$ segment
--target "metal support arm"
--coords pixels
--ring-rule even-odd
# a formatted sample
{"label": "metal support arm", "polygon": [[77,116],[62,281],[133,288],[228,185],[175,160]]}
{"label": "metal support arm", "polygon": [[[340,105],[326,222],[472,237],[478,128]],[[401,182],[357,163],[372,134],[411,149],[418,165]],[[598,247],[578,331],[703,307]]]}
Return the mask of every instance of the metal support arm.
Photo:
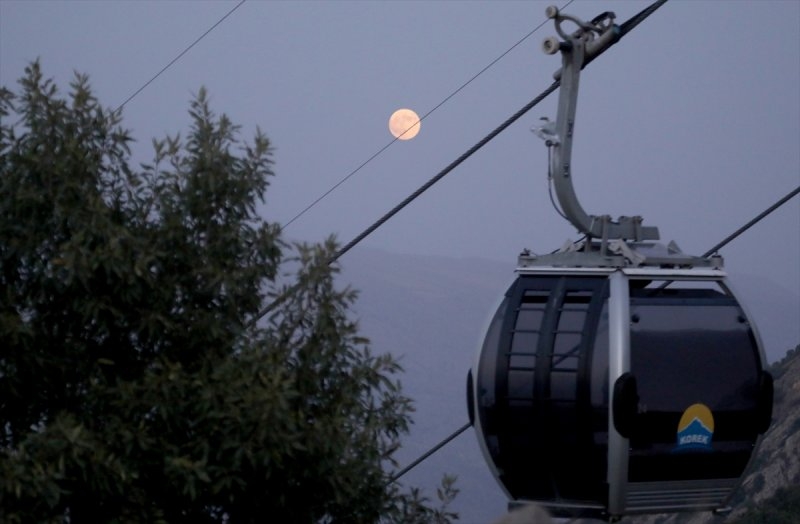
{"label": "metal support arm", "polygon": [[[564,41],[551,37],[544,41],[543,48],[546,53],[553,54],[560,51],[562,56],[562,68],[555,73],[556,80],[560,78],[560,89],[554,139],[547,143],[552,149],[550,168],[556,195],[565,217],[581,232],[591,237],[599,238],[606,242],[611,239],[646,240],[658,240],[658,228],[642,226],[642,217],[621,217],[615,222],[607,215],[588,215],[581,206],[575,193],[572,181],[571,158],[579,82],[581,69],[596,56],[618,40],[619,27],[613,23],[614,14],[609,12],[603,13],[588,24],[572,16],[560,14],[556,7],[550,6],[546,12],[548,17],[554,19],[557,31]],[[567,35],[561,28],[561,22],[567,20],[579,26],[576,32]]]}

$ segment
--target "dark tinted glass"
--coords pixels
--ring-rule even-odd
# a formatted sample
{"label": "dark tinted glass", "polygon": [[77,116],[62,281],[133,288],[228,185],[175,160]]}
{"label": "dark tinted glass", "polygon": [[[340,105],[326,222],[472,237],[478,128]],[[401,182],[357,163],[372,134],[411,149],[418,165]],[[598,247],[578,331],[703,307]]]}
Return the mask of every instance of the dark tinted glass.
{"label": "dark tinted glass", "polygon": [[756,438],[754,421],[757,405],[757,381],[760,371],[759,354],[752,331],[735,299],[712,290],[678,289],[656,296],[649,296],[646,290],[631,292],[631,369],[638,382],[639,413],[631,443],[630,480],[639,481],[726,478],[739,477],[748,461]]}
{"label": "dark tinted glass", "polygon": [[671,305],[640,305],[630,308],[634,321],[631,328],[631,366],[638,381],[642,411],[682,411],[691,405],[700,402],[714,410],[741,410],[755,408],[755,390],[758,366],[757,353],[752,341],[749,326],[744,322],[739,308],[733,305],[717,306],[675,304]]}

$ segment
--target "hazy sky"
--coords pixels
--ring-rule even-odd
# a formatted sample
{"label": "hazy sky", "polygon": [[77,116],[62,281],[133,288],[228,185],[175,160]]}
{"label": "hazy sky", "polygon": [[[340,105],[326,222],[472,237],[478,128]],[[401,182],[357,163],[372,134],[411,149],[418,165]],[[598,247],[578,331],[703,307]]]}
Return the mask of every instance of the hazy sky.
{"label": "hazy sky", "polygon": [[[643,215],[646,224],[659,226],[663,241],[675,240],[685,252],[700,254],[800,184],[800,1],[671,1],[585,70],[581,80],[573,161],[574,184],[581,203],[589,214]],[[263,216],[284,224],[392,140],[386,124],[393,110],[406,106],[424,115],[544,20],[545,2],[270,2],[249,0],[124,107],[125,122],[140,142],[133,152],[140,162],[151,159],[150,139],[186,129],[188,102],[201,85],[208,87],[214,108],[241,124],[246,137],[259,125],[275,145],[275,174]],[[555,93],[364,241],[364,245],[409,253],[481,257],[514,263],[521,248],[547,253],[579,235],[553,211],[547,194],[545,145],[528,130],[543,115],[555,117]],[[45,73],[65,87],[75,71],[88,73],[102,102],[115,108],[238,3],[198,2],[0,1],[0,84],[12,86],[30,60],[40,57]],[[540,52],[541,40],[555,32],[549,22],[424,120],[417,138],[392,145],[286,230],[289,237],[314,241],[333,233],[345,244],[548,86],[560,59]],[[767,277],[797,296],[800,317],[800,197],[795,199],[722,250],[729,273]],[[588,20],[603,10],[614,10],[621,24],[650,3],[574,1],[566,11]]]}
{"label": "hazy sky", "polygon": [[[584,71],[581,81],[573,159],[574,184],[583,207],[591,214],[644,215],[645,224],[659,226],[663,241],[675,240],[687,253],[700,254],[800,184],[800,1],[698,1],[672,0]],[[543,21],[546,2],[366,2],[272,2],[249,0],[123,108],[125,121],[139,142],[133,151],[137,162],[151,159],[150,138],[186,130],[188,102],[201,85],[208,88],[215,111],[227,113],[249,137],[258,124],[273,141],[276,165],[264,217],[284,224],[392,140],[386,124],[392,111],[405,106],[425,114]],[[579,235],[554,212],[547,194],[545,145],[528,130],[543,115],[555,117],[555,93],[372,235],[363,244],[397,252],[506,260],[511,269],[521,248],[547,253]],[[12,87],[29,61],[40,57],[44,72],[66,88],[74,70],[90,74],[96,94],[106,106],[117,107],[239,2],[235,1],[177,2],[26,1],[0,0],[0,84]],[[418,137],[394,144],[285,230],[290,238],[317,241],[334,232],[344,244],[549,86],[561,59],[541,53],[541,40],[555,33],[549,22],[424,120]],[[767,278],[797,297],[797,315],[800,319],[800,196],[722,250],[729,273]],[[650,3],[634,1],[574,1],[565,11],[588,20],[604,10],[614,10],[621,24]]]}
{"label": "hazy sky", "polygon": [[[645,223],[660,227],[663,241],[675,240],[686,252],[701,253],[800,184],[800,2],[694,2],[673,0],[585,70],[581,83],[573,164],[576,193],[589,214],[644,215]],[[386,120],[396,108],[409,107],[424,115],[543,20],[547,2],[250,2],[243,5],[124,108],[125,121],[139,141],[136,159],[150,159],[150,138],[186,129],[188,101],[202,84],[210,91],[213,107],[242,125],[245,137],[259,124],[275,145],[276,174],[264,212],[267,219],[285,223],[390,141]],[[513,262],[522,247],[546,253],[578,234],[554,212],[547,196],[545,147],[528,129],[543,115],[555,116],[556,95],[551,96],[365,241],[365,245],[411,253],[482,257]],[[45,73],[66,87],[73,70],[89,73],[100,100],[115,108],[227,12],[237,2],[67,2],[0,0],[0,83],[11,86],[29,61],[39,56]],[[540,41],[554,32],[550,22],[424,120],[420,135],[411,141],[397,142],[286,230],[290,237],[316,241],[333,232],[347,242],[548,86],[560,59],[540,52]],[[800,295],[800,197],[723,250],[729,272],[763,275]],[[613,10],[622,23],[650,2],[575,2],[566,11],[589,20],[601,10]]]}

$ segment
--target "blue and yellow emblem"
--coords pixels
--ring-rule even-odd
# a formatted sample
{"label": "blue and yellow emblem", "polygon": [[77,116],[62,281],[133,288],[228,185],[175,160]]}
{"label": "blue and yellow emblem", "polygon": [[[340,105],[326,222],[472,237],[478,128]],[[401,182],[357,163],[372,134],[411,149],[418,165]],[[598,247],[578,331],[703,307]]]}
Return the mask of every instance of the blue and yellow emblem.
{"label": "blue and yellow emblem", "polygon": [[673,452],[694,451],[712,451],[712,439],[714,431],[714,419],[711,410],[704,404],[698,403],[690,406],[685,410],[678,425],[677,434],[677,444]]}

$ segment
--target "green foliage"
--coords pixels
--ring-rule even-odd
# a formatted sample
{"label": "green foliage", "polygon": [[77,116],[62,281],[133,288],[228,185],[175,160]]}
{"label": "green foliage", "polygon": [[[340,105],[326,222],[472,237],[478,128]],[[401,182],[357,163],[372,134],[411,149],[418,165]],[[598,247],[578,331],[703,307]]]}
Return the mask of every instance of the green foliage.
{"label": "green foliage", "polygon": [[403,498],[400,505],[399,520],[405,524],[445,524],[458,519],[458,514],[447,510],[447,506],[454,500],[459,491],[455,486],[456,477],[445,474],[441,482],[441,486],[437,490],[437,498],[441,504],[441,508],[432,509],[429,505],[429,499],[421,494],[418,488],[412,488],[410,497]]}
{"label": "green foliage", "polygon": [[[262,222],[256,212],[273,174],[269,139],[258,130],[251,144],[240,142],[237,126],[210,111],[204,89],[190,104],[191,127],[186,139],[176,136],[154,141],[154,161],[136,170],[129,165],[131,135],[120,126],[122,117],[99,106],[85,76],[77,76],[66,99],[34,62],[21,80],[18,95],[3,87],[0,93],[0,451],[0,519],[4,522],[255,522],[446,522],[458,517],[445,509],[456,493],[452,478],[445,477],[436,509],[417,490],[401,491],[385,472],[410,421],[411,405],[394,377],[401,369],[389,355],[373,355],[347,314],[356,292],[335,287],[336,268],[328,265],[336,243],[290,246],[281,240],[279,226]],[[291,287],[292,293],[260,325],[249,326],[260,309]],[[275,283],[286,264],[297,269],[291,286]]]}
{"label": "green foliage", "polygon": [[795,524],[800,521],[800,486],[792,486],[778,489],[773,496],[747,511],[744,515],[733,521],[733,524]]}

